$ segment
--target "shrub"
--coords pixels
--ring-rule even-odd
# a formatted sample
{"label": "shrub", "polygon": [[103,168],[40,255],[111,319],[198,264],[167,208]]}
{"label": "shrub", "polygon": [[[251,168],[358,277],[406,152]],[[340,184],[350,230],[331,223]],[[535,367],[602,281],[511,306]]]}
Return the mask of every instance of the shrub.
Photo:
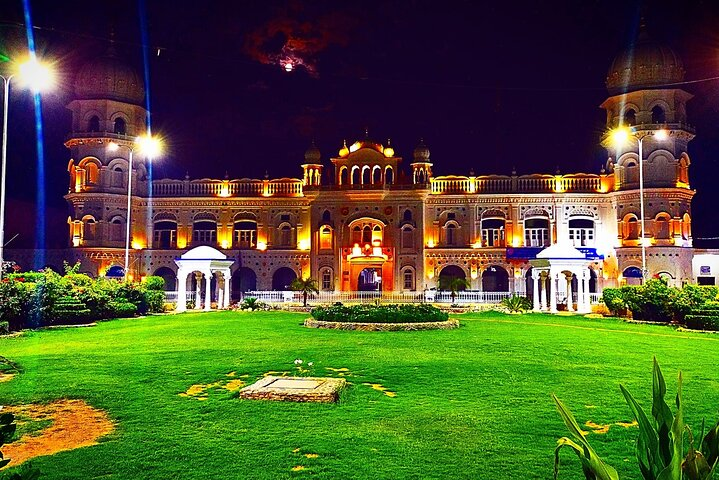
{"label": "shrub", "polygon": [[143,284],[146,290],[164,291],[165,285],[165,281],[163,277],[157,276],[147,276]]}
{"label": "shrub", "polygon": [[135,304],[125,301],[119,301],[115,302],[111,302],[110,306],[112,313],[112,317],[119,318],[127,318],[135,316],[138,312],[138,308]]}
{"label": "shrub", "polygon": [[510,312],[515,313],[520,313],[532,309],[532,305],[531,301],[527,297],[517,295],[513,295],[502,300],[501,304]]}
{"label": "shrub", "polygon": [[25,322],[29,315],[30,305],[30,298],[35,287],[35,283],[26,283],[5,279],[0,284],[0,322],[7,322],[9,330],[19,330],[25,326]]}
{"label": "shrub", "polygon": [[163,304],[162,311],[166,313],[175,311],[177,309],[176,308],[175,304],[167,302],[166,302],[164,303]]}
{"label": "shrub", "polygon": [[621,290],[616,288],[605,288],[603,291],[601,300],[613,315],[620,316],[625,316],[627,313],[627,306],[624,300]]}
{"label": "shrub", "polygon": [[440,322],[448,320],[448,313],[444,312],[438,308],[428,304],[412,305],[360,305],[348,306],[336,305],[326,307],[316,307],[310,313],[317,321],[367,323],[405,323],[428,322]]}
{"label": "shrub", "polygon": [[687,328],[701,330],[712,330],[716,331],[719,330],[719,312],[702,310],[685,316],[684,320],[684,324]]}
{"label": "shrub", "polygon": [[90,319],[91,313],[84,303],[73,297],[68,295],[57,300],[53,306],[51,317],[47,319],[47,323],[53,324],[81,323]]}
{"label": "shrub", "polygon": [[148,312],[153,313],[160,313],[164,311],[163,306],[165,302],[165,292],[161,290],[147,290],[144,292],[148,308]]}
{"label": "shrub", "polygon": [[9,333],[10,333],[9,321],[0,321],[0,335],[5,335]]}

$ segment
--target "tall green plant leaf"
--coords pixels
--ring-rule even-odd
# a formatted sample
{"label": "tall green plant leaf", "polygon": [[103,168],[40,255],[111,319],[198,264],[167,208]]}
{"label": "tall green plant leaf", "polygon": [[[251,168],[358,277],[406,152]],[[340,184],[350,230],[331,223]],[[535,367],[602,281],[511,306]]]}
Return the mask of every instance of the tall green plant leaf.
{"label": "tall green plant leaf", "polygon": [[569,409],[553,393],[552,396],[560,415],[571,434],[578,441],[575,442],[568,438],[564,437],[559,440],[555,449],[555,471],[554,476],[555,480],[558,478],[559,456],[560,450],[564,447],[570,447],[577,455],[581,462],[583,471],[587,480],[619,480],[616,470],[602,461],[590,445],[575,418]]}
{"label": "tall green plant leaf", "polygon": [[694,438],[690,429],[687,425],[686,429],[689,439],[689,450],[682,464],[682,471],[688,480],[709,480],[711,477],[711,469],[704,456],[701,451],[696,451],[694,444]]}
{"label": "tall green plant leaf", "polygon": [[719,422],[717,422],[705,435],[702,441],[701,450],[707,460],[708,464],[712,466],[713,471],[716,471],[716,466],[719,461]]}
{"label": "tall green plant leaf", "polygon": [[660,368],[655,356],[653,360],[653,395],[652,414],[657,424],[657,430],[659,445],[659,452],[661,456],[663,467],[668,466],[672,461],[671,431],[674,420],[674,416],[664,399],[666,394],[666,384]]}
{"label": "tall green plant leaf", "polygon": [[669,464],[658,476],[657,480],[682,480],[683,440],[683,436],[685,427],[683,419],[683,414],[681,397],[682,389],[682,376],[680,371],[679,375],[676,399],[677,412],[674,416],[670,433],[670,448],[671,456]]}
{"label": "tall green plant leaf", "polygon": [[662,465],[658,464],[659,456],[659,446],[658,435],[656,430],[644,411],[627,389],[621,384],[620,389],[638,424],[639,428],[639,434],[636,445],[636,454],[642,475],[645,480],[656,480],[661,470]]}

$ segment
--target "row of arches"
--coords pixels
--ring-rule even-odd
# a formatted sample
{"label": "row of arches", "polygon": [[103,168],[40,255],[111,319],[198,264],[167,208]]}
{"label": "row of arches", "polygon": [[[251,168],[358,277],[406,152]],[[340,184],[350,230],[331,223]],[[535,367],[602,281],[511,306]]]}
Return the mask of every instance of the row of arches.
{"label": "row of arches", "polygon": [[[127,189],[128,173],[128,161],[123,158],[116,158],[111,160],[107,166],[103,166],[100,160],[95,157],[86,157],[76,165],[71,161],[68,167],[70,175],[70,190],[75,192],[94,189],[99,187],[110,188]],[[136,167],[140,180],[145,180],[145,167],[141,164]]]}
{"label": "row of arches", "polygon": [[[667,122],[666,112],[665,107],[657,104],[651,107],[651,124],[663,124]],[[637,108],[633,106],[628,106],[623,113],[621,124],[628,126],[633,126],[637,125]]]}
{"label": "row of arches", "polygon": [[384,167],[377,165],[364,165],[360,166],[356,165],[350,167],[342,165],[339,170],[338,179],[339,185],[369,185],[390,184],[394,184],[394,170],[392,166],[388,165]]}
{"label": "row of arches", "polygon": [[[648,234],[647,238],[652,238],[656,240],[670,240],[678,235],[684,240],[688,240],[691,236],[691,217],[687,212],[679,219],[673,219],[669,213],[665,212],[658,212],[654,218],[645,219],[645,226]],[[642,228],[640,218],[635,214],[631,213],[624,216],[620,225],[620,235],[623,240],[638,240],[642,235]]]}
{"label": "row of arches", "polygon": [[[116,116],[113,120],[111,118],[112,128],[111,132],[120,135],[127,135],[127,123],[126,119],[120,116]],[[100,117],[97,115],[93,115],[88,118],[85,131],[93,133],[102,131]]]}
{"label": "row of arches", "polygon": [[[504,267],[497,265],[490,265],[482,272],[481,279],[481,283],[482,291],[489,292],[509,292],[509,274]],[[466,273],[462,268],[456,265],[447,265],[440,271],[439,278],[439,284],[444,285],[448,284],[450,279],[457,278],[466,280]],[[525,280],[526,292],[530,293],[533,291],[532,268],[529,268],[524,276]],[[589,284],[591,293],[595,293],[597,286],[597,277],[594,271],[590,269],[590,279]],[[577,291],[576,284],[578,280],[575,275],[573,279],[573,292]],[[459,289],[464,291],[464,288]]]}

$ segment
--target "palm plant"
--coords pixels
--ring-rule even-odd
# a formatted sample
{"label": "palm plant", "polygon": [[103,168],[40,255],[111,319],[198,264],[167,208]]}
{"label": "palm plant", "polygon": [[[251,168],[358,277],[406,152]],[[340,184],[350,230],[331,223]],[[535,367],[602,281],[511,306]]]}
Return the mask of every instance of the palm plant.
{"label": "palm plant", "polygon": [[304,307],[307,307],[308,294],[315,294],[319,293],[318,282],[310,277],[308,277],[304,279],[296,278],[290,285],[290,290],[300,292],[302,292],[303,296],[303,303]]}
{"label": "palm plant", "polygon": [[439,277],[439,286],[441,290],[446,290],[450,291],[452,303],[455,303],[456,296],[458,292],[465,289],[470,287],[469,281],[464,278],[458,277]]}

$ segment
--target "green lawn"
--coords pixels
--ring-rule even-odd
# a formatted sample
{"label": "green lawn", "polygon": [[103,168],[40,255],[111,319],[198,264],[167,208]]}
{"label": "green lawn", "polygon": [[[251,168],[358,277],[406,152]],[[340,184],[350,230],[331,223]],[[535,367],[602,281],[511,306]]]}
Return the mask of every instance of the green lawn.
{"label": "green lawn", "polygon": [[[565,401],[583,425],[588,420],[601,424],[632,420],[617,384],[624,383],[646,407],[650,397],[652,356],[657,356],[667,378],[669,391],[675,393],[677,369],[684,371],[687,421],[697,427],[703,416],[716,420],[719,403],[719,335],[679,333],[667,327],[626,324],[612,319],[486,313],[461,316],[462,328],[448,331],[376,333],[305,329],[300,325],[305,315],[280,312],[256,313],[225,312],[152,317],[106,322],[92,328],[38,331],[14,338],[0,339],[0,354],[20,364],[25,373],[0,386],[0,405],[78,398],[107,411],[118,427],[98,445],[33,460],[47,479],[219,478],[394,478],[551,479],[555,441],[566,432],[549,396],[552,391]],[[352,384],[336,405],[244,401],[221,389],[212,389],[206,401],[180,396],[193,384],[227,381],[231,370],[251,383],[268,371],[292,370],[295,358],[314,362],[315,375],[339,375],[328,368],[348,368]],[[632,449],[637,429],[613,425],[607,434],[590,434],[594,447],[627,479],[639,478]],[[577,459],[567,451],[561,479],[582,479]],[[362,383],[378,383],[397,395],[393,398]]]}

